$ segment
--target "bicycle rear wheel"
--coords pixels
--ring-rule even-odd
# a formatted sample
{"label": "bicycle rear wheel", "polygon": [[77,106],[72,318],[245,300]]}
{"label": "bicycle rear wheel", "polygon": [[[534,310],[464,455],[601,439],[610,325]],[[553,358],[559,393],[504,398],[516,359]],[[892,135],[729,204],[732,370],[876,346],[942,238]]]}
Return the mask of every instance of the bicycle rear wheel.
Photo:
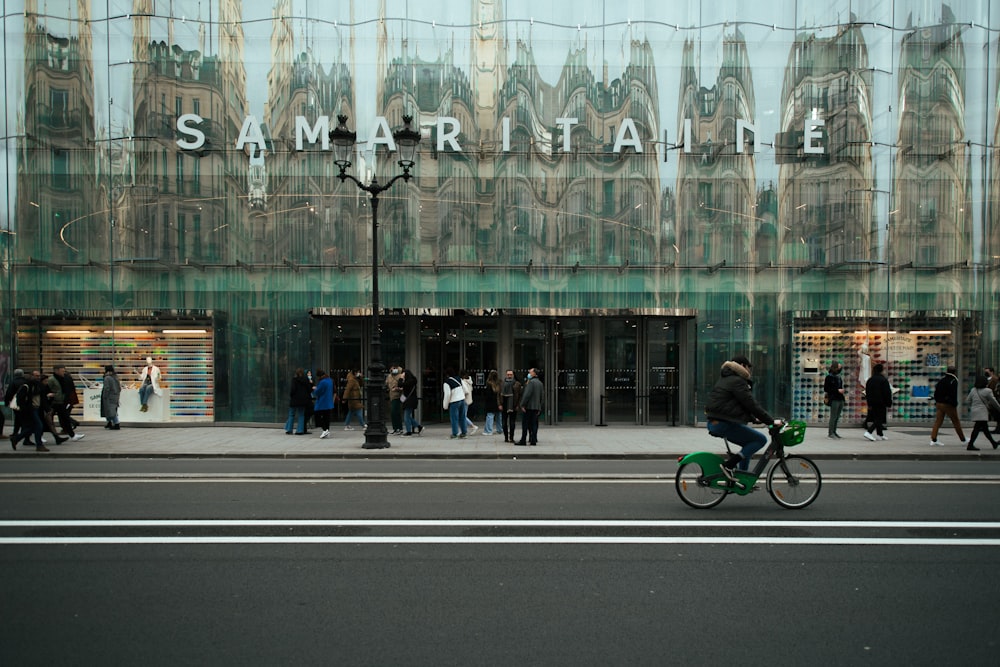
{"label": "bicycle rear wheel", "polygon": [[771,468],[768,473],[766,483],[768,491],[774,501],[783,507],[790,509],[801,509],[812,503],[819,495],[822,482],[819,470],[811,460],[805,457],[792,455],[779,459]]}
{"label": "bicycle rear wheel", "polygon": [[678,469],[675,480],[675,487],[680,498],[688,505],[696,509],[707,509],[715,506],[722,502],[727,494],[725,490],[711,486],[711,477],[706,477],[700,465],[696,463],[688,463],[683,465]]}

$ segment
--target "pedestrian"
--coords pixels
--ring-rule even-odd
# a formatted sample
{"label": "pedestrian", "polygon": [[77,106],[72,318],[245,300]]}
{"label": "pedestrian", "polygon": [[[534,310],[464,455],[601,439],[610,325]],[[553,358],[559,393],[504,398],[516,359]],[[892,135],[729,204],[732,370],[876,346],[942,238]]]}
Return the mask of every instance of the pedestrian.
{"label": "pedestrian", "polygon": [[497,370],[491,370],[486,380],[487,394],[487,399],[485,423],[484,428],[484,435],[493,435],[500,432],[502,428],[503,415],[500,395],[502,387]]}
{"label": "pedestrian", "polygon": [[418,380],[415,374],[405,368],[401,368],[402,388],[400,399],[403,411],[405,429],[404,436],[418,435],[422,432],[423,427],[418,421],[415,416],[419,399],[417,395]]}
{"label": "pedestrian", "polygon": [[66,413],[74,429],[79,428],[79,423],[72,415],[73,410],[80,402],[75,380],[69,371],[64,369],[64,373],[59,378],[62,385],[66,403]]}
{"label": "pedestrian", "polygon": [[962,444],[967,444],[957,410],[958,402],[958,387],[957,368],[953,366],[948,366],[945,374],[937,383],[933,397],[936,405],[935,421],[932,427],[930,442],[930,446],[943,446],[943,443],[939,442],[937,437],[946,415],[950,419]]}
{"label": "pedestrian", "polygon": [[112,430],[120,430],[120,425],[118,411],[120,403],[121,385],[116,373],[113,365],[105,365],[104,372],[103,382],[101,390],[100,416],[106,420],[105,428]]}
{"label": "pedestrian", "polygon": [[[40,406],[39,415],[42,421],[43,427],[43,432],[46,431],[53,435],[55,440],[55,444],[60,445],[69,440],[68,436],[60,436],[57,431],[53,420],[54,412],[52,400],[53,393],[48,381],[50,376],[44,374],[39,370],[33,370],[33,380],[39,384],[39,390],[40,394],[39,399]],[[41,440],[42,444],[47,444],[44,435]]]}
{"label": "pedestrian", "polygon": [[465,410],[465,422],[469,431],[474,434],[480,429],[469,417],[474,400],[473,396],[474,386],[470,371],[464,370],[461,373],[461,378],[465,395],[464,399],[466,407]]}
{"label": "pedestrian", "polygon": [[324,439],[330,437],[330,423],[331,415],[334,405],[333,399],[334,391],[332,380],[323,369],[318,369],[316,373],[318,380],[313,390],[315,417],[317,428],[321,429],[320,439]]}
{"label": "pedestrian", "polygon": [[289,407],[285,427],[285,434],[306,435],[305,411],[307,406],[311,405],[312,401],[311,394],[313,390],[303,368],[297,368],[290,383],[289,396]]}
{"label": "pedestrian", "polygon": [[521,446],[527,445],[534,446],[538,444],[538,436],[539,418],[543,403],[543,385],[537,376],[538,372],[534,367],[528,370],[527,378],[520,402],[520,407],[523,414],[521,439],[514,444]]}
{"label": "pedestrian", "polygon": [[68,403],[64,388],[63,378],[66,372],[65,365],[56,365],[53,370],[53,374],[47,378],[46,382],[48,390],[47,396],[52,409],[58,419],[63,433],[72,441],[76,442],[85,438],[84,434],[76,434],[68,410]]}
{"label": "pedestrian", "polygon": [[442,388],[442,408],[448,412],[451,426],[451,438],[465,438],[467,434],[467,423],[465,393],[462,380],[450,366],[445,372],[446,378]]}
{"label": "pedestrian", "polygon": [[505,373],[505,378],[500,392],[501,408],[504,414],[503,421],[504,442],[515,443],[514,434],[522,392],[522,384],[515,379],[515,375],[513,370],[508,369]]}
{"label": "pedestrian", "polygon": [[393,364],[390,369],[386,377],[386,385],[389,397],[390,405],[390,414],[392,429],[392,435],[400,435],[403,431],[402,403],[400,399],[402,392],[402,379],[400,376],[401,368],[399,364]]}
{"label": "pedestrian", "polygon": [[889,382],[884,373],[884,364],[876,363],[872,368],[872,373],[865,386],[865,393],[868,407],[867,424],[864,437],[870,441],[887,440],[884,430],[887,419],[887,411],[892,405],[892,390]]}
{"label": "pedestrian", "polygon": [[840,439],[841,436],[837,433],[838,422],[845,402],[845,392],[841,375],[842,366],[835,360],[829,367],[829,372],[824,381],[824,389],[826,402],[830,409],[830,413],[828,425],[828,438]]}
{"label": "pedestrian", "polygon": [[[984,369],[988,382],[988,387],[999,403],[1000,401],[1000,378],[992,367],[988,367]],[[1000,434],[1000,412],[992,413],[992,417],[996,422],[996,426],[992,434]]]}
{"label": "pedestrian", "polygon": [[367,428],[365,423],[360,382],[362,375],[361,370],[353,370],[348,373],[346,386],[344,390],[342,399],[347,403],[347,414],[344,425],[344,431],[351,431],[356,430],[350,424],[355,417],[362,429]]}
{"label": "pedestrian", "polygon": [[49,452],[42,441],[43,425],[41,414],[42,406],[41,398],[44,392],[41,382],[33,376],[26,375],[22,369],[15,369],[13,385],[17,384],[13,393],[18,405],[18,417],[15,421],[15,431],[10,437],[12,448],[16,450],[17,443],[22,439],[26,441],[34,436],[36,451]]}
{"label": "pedestrian", "polygon": [[22,430],[28,421],[21,414],[27,404],[28,398],[28,390],[21,388],[26,386],[26,380],[23,369],[14,369],[12,380],[7,386],[4,393],[4,402],[12,411],[12,431],[9,437],[13,448],[16,452],[16,445]]}
{"label": "pedestrian", "polygon": [[967,399],[970,405],[970,415],[974,425],[967,447],[968,451],[976,451],[980,450],[973,444],[981,431],[995,450],[998,446],[998,442],[992,436],[989,429],[989,418],[992,411],[1000,411],[1000,405],[993,393],[988,387],[988,380],[986,376],[977,376],[974,383],[974,387],[970,390]]}

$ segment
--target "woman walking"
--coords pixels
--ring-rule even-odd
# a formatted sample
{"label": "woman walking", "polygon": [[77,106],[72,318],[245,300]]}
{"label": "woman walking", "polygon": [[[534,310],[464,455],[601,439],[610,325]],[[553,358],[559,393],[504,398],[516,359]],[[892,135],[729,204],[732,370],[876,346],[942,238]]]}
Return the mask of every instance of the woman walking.
{"label": "woman walking", "polygon": [[[868,407],[868,414],[867,418],[870,423],[863,436],[870,441],[881,440],[886,440],[883,429],[887,421],[887,411],[892,405],[892,390],[889,382],[883,373],[884,367],[882,363],[876,363],[872,369],[872,374],[865,385],[865,391]],[[877,435],[873,436],[873,430]]]}
{"label": "woman walking", "polygon": [[101,399],[100,416],[106,420],[105,429],[120,430],[120,424],[118,414],[121,390],[121,386],[113,365],[106,365],[104,368],[104,374],[101,392]]}
{"label": "woman walking", "polygon": [[974,443],[979,433],[983,433],[994,449],[997,449],[999,443],[992,436],[989,429],[989,422],[991,411],[1000,412],[1000,404],[988,387],[988,379],[984,376],[977,376],[973,387],[970,391],[967,398],[970,404],[971,418],[974,422],[973,430],[967,445],[967,450],[976,452],[980,449],[975,447]]}
{"label": "woman walking", "polygon": [[343,394],[343,401],[347,402],[347,416],[344,425],[344,431],[351,431],[355,429],[351,425],[352,419],[356,417],[359,424],[362,428],[366,427],[363,411],[362,396],[360,384],[360,379],[362,375],[360,370],[349,372],[347,379],[347,384]]}

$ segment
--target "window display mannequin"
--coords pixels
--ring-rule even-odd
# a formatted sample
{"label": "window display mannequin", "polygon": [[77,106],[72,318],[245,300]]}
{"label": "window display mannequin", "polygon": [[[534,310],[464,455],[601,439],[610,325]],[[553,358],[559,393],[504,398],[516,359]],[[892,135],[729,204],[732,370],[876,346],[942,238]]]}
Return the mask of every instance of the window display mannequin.
{"label": "window display mannequin", "polygon": [[153,364],[153,357],[146,357],[146,365],[141,372],[139,382],[140,411],[144,412],[148,411],[148,402],[150,394],[154,394],[158,396],[162,395],[162,390],[159,385],[161,373],[159,367]]}

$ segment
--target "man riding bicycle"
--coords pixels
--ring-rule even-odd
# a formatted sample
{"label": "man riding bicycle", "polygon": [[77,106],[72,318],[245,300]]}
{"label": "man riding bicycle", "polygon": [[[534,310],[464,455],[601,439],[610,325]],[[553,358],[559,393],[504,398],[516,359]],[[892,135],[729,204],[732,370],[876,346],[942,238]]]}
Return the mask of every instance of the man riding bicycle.
{"label": "man riding bicycle", "polygon": [[731,454],[723,466],[728,472],[738,466],[740,470],[748,470],[751,456],[767,444],[767,435],[747,425],[752,417],[764,423],[777,425],[781,422],[772,418],[756,401],[751,392],[750,370],[752,366],[747,357],[739,355],[722,365],[720,378],[708,395],[705,410],[708,432],[743,447],[739,453]]}

